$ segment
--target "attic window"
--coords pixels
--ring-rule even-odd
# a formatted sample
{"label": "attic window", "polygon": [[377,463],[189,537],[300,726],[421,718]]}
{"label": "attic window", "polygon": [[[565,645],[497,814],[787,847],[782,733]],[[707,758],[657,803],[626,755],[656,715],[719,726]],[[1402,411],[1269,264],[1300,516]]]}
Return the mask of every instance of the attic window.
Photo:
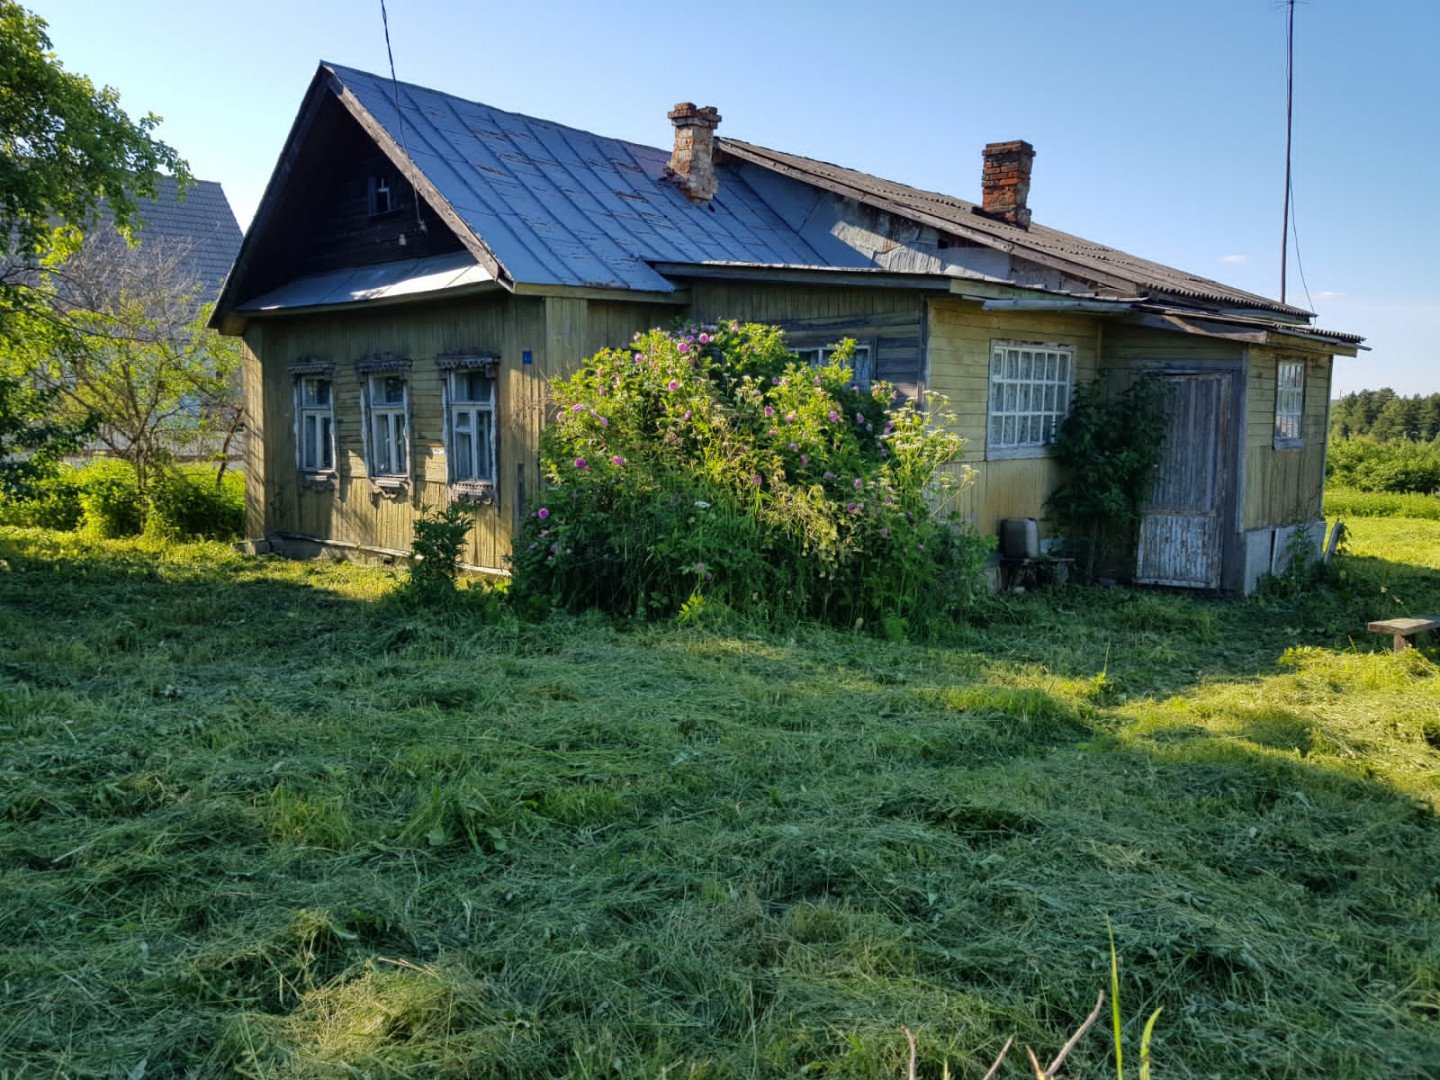
{"label": "attic window", "polygon": [[396,206],[393,174],[387,172],[372,174],[369,179],[369,215],[376,216],[391,212]]}

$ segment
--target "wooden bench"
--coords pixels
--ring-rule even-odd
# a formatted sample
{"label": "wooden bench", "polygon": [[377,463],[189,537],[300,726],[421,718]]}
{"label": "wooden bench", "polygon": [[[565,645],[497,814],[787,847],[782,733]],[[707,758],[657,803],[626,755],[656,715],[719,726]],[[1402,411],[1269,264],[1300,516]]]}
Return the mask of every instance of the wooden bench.
{"label": "wooden bench", "polygon": [[1440,616],[1423,616],[1412,618],[1401,618],[1373,621],[1368,624],[1368,631],[1376,633],[1385,633],[1393,635],[1394,653],[1402,653],[1412,645],[1410,638],[1419,633],[1440,630]]}

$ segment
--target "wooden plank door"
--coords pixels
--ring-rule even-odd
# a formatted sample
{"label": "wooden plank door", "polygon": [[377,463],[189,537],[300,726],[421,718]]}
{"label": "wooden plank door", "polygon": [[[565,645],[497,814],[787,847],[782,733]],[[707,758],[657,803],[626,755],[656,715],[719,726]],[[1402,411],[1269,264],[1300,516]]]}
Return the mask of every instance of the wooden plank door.
{"label": "wooden plank door", "polygon": [[1209,589],[1220,586],[1224,545],[1223,510],[1230,485],[1227,447],[1231,424],[1231,374],[1209,372],[1163,375],[1166,434],[1160,467],[1140,523],[1136,577],[1138,583]]}

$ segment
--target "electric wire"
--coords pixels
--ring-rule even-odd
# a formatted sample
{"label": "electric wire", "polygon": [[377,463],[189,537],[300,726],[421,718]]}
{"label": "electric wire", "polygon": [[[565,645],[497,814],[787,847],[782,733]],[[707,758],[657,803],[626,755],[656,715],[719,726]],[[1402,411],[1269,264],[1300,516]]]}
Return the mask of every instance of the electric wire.
{"label": "electric wire", "polygon": [[[385,0],[380,0],[384,35],[392,83],[392,97],[397,119],[397,125],[402,150],[408,162],[410,158],[405,131],[405,123],[400,107],[399,92],[390,34]],[[420,232],[425,232],[426,228],[421,217],[418,192],[412,183],[413,200],[417,227]]]}

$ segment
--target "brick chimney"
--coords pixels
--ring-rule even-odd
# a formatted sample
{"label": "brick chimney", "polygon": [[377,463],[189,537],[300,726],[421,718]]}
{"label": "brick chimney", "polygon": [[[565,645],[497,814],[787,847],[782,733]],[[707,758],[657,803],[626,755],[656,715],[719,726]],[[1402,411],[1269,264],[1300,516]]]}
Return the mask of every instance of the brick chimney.
{"label": "brick chimney", "polygon": [[1032,145],[1022,139],[986,144],[983,153],[982,191],[983,195],[982,207],[984,214],[1023,228],[1028,227],[1032,218],[1027,204],[1034,150]]}
{"label": "brick chimney", "polygon": [[717,191],[718,183],[713,160],[713,136],[721,118],[714,106],[698,108],[692,103],[677,103],[668,116],[675,128],[674,145],[668,168],[682,190],[691,201],[702,204],[708,203]]}

